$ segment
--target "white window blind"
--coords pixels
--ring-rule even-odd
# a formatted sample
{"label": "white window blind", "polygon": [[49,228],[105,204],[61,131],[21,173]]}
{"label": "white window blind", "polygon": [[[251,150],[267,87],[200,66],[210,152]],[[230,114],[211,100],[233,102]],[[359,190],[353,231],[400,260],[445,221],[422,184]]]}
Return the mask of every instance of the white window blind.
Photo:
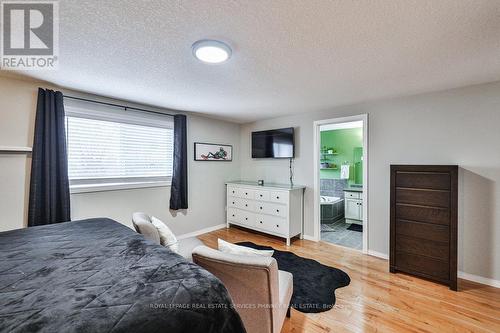
{"label": "white window blind", "polygon": [[172,173],[173,147],[173,124],[171,116],[166,116],[126,110],[89,103],[83,105],[76,105],[65,100],[67,141],[68,153],[68,172],[72,190],[85,188],[89,189],[108,186],[123,188],[134,187],[141,187],[149,185],[170,185]]}

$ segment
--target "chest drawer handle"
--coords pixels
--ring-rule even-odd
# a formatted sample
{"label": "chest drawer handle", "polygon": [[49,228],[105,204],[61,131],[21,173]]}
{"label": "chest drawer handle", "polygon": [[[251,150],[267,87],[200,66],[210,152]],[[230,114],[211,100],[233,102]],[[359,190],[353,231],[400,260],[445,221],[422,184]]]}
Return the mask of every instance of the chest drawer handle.
{"label": "chest drawer handle", "polygon": [[232,204],[234,205],[235,203],[233,200]]}
{"label": "chest drawer handle", "polygon": [[279,213],[279,209],[275,210]]}
{"label": "chest drawer handle", "polygon": [[264,208],[260,207],[258,207],[262,210]]}
{"label": "chest drawer handle", "polygon": [[234,194],[235,192],[233,189],[232,193]]}
{"label": "chest drawer handle", "polygon": [[245,220],[248,220],[248,217],[246,217]]}
{"label": "chest drawer handle", "polygon": [[275,226],[279,228],[279,224],[278,224]]}
{"label": "chest drawer handle", "polygon": [[280,199],[279,195],[278,197],[277,195],[276,199]]}
{"label": "chest drawer handle", "polygon": [[235,214],[232,214],[232,217],[235,217]]}
{"label": "chest drawer handle", "polygon": [[264,221],[260,221],[261,225],[263,222]]}
{"label": "chest drawer handle", "polygon": [[263,197],[262,193],[261,195],[260,193],[260,197]]}
{"label": "chest drawer handle", "polygon": [[248,207],[248,204],[245,204],[245,207]]}
{"label": "chest drawer handle", "polygon": [[248,195],[247,191],[246,193],[245,191],[245,195]]}

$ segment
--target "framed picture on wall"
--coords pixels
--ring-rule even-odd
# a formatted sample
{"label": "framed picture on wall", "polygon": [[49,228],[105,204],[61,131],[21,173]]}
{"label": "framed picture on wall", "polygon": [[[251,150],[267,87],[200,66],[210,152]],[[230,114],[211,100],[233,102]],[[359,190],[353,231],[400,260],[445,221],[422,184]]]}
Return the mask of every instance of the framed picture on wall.
{"label": "framed picture on wall", "polygon": [[195,142],[194,145],[194,161],[232,161],[232,149],[233,149],[232,145],[218,144]]}

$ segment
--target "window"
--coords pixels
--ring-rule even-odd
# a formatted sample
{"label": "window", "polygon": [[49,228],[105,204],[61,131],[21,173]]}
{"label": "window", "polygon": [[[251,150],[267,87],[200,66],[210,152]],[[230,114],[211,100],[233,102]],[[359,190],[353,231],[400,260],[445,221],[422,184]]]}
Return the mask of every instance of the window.
{"label": "window", "polygon": [[173,153],[173,117],[127,110],[90,103],[65,99],[66,129],[68,153],[68,169],[71,192],[83,192],[129,188],[163,186],[169,186],[171,181]]}

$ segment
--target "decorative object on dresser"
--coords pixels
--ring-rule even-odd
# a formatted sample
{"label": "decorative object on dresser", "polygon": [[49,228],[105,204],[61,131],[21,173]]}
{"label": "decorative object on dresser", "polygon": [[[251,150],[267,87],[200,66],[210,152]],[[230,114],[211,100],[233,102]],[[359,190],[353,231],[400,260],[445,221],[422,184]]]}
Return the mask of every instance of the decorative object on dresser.
{"label": "decorative object on dresser", "polygon": [[447,285],[453,290],[457,291],[457,231],[458,181],[458,165],[391,165],[391,190],[390,231],[391,235],[390,248],[390,271],[394,273],[399,271],[433,280]]}
{"label": "decorative object on dresser", "polygon": [[267,184],[261,187],[254,182],[237,181],[237,182],[227,182],[227,228],[232,224],[277,236],[286,238],[287,246],[289,246],[291,238],[298,235],[303,238],[303,194],[305,187],[275,184]]}
{"label": "decorative object on dresser", "polygon": [[232,145],[218,144],[207,143],[195,142],[194,145],[194,161],[232,161]]}

